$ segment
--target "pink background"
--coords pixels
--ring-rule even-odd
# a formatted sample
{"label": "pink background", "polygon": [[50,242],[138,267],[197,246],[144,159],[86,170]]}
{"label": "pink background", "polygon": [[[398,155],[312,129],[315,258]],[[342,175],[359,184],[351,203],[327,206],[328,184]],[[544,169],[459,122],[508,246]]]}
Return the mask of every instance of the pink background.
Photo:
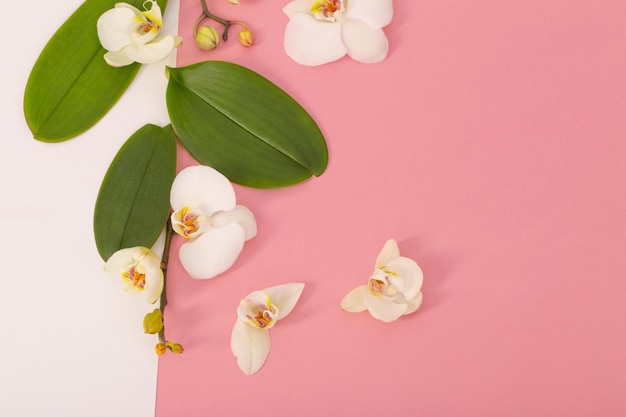
{"label": "pink background", "polygon": [[[517,1],[395,1],[395,18],[386,30],[391,46],[386,62],[367,66],[346,58],[321,67],[301,67],[283,52],[282,39],[287,19],[280,10],[287,1],[243,0],[238,8],[222,0],[208,1],[212,11],[250,23],[258,43],[245,50],[235,36],[210,54],[195,49],[190,30],[201,9],[198,0],[181,0],[179,32],[186,40],[178,53],[178,66],[212,58],[240,63],[268,77],[300,102],[319,123],[329,145],[330,161],[325,175],[283,190],[259,190],[236,187],[239,203],[250,207],[258,219],[259,235],[247,243],[234,269],[210,281],[195,281],[184,274],[174,252],[170,268],[166,317],[168,337],[185,345],[184,355],[164,355],[159,361],[156,413],[159,417],[242,416],[254,413],[275,417],[298,416],[623,416],[626,411],[626,327],[624,243],[626,239],[624,184],[626,179],[626,4],[622,1],[555,0]],[[339,302],[350,289],[367,281],[380,247],[391,236],[399,242],[401,253],[418,261],[424,272],[424,305],[417,313],[387,325],[367,315],[342,312]],[[230,350],[229,340],[239,300],[251,291],[286,282],[306,282],[304,294],[291,315],[271,330],[272,350],[264,367],[254,376],[244,376]],[[180,167],[194,162],[183,154]]]}

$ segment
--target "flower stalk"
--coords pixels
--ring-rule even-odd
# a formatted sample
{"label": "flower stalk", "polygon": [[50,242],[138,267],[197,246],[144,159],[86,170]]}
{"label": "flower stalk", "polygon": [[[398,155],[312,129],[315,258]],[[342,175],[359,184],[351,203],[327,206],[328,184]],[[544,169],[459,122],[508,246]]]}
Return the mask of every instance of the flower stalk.
{"label": "flower stalk", "polygon": [[[161,259],[161,263],[160,267],[163,273],[163,289],[160,296],[160,309],[162,317],[164,317],[165,308],[167,304],[167,268],[173,231],[170,218],[169,216],[166,225],[166,234],[163,252]],[[165,326],[164,324],[158,333],[158,338],[159,342],[155,349],[158,355],[165,353],[167,349],[178,354],[183,352],[183,348],[180,344],[167,341],[165,337]]]}

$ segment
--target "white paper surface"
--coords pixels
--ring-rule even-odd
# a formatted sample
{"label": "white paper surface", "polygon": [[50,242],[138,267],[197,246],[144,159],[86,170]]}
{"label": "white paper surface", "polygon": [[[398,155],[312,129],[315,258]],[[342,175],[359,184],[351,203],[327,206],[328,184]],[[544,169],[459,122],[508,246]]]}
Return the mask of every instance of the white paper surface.
{"label": "white paper surface", "polygon": [[[4,4],[2,30],[5,38],[2,62],[2,91],[0,97],[3,133],[0,142],[0,228],[2,232],[0,246],[0,417],[42,416],[120,416],[145,417],[154,415],[156,387],[157,357],[154,353],[155,336],[142,334],[142,316],[153,309],[142,297],[131,297],[120,293],[119,284],[104,274],[103,265],[95,246],[92,227],[94,203],[103,177],[111,161],[125,140],[146,123],[169,124],[165,104],[165,63],[142,68],[134,82],[119,102],[96,126],[77,138],[59,144],[48,144],[34,140],[25,122],[22,109],[24,88],[32,66],[48,39],[82,2],[78,0],[52,1],[33,0],[25,2],[8,2]],[[175,33],[177,28],[179,0],[170,0],[165,17],[164,32]],[[174,56],[166,63],[173,66]]]}

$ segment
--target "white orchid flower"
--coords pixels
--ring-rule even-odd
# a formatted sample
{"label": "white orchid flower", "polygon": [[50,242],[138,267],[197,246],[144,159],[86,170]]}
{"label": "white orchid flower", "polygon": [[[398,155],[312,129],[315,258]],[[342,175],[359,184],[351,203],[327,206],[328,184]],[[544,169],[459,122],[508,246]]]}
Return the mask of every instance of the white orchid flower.
{"label": "white orchid flower", "polygon": [[127,294],[140,293],[144,293],[149,303],[153,304],[159,299],[164,285],[164,278],[160,259],[150,248],[140,247],[127,248],[122,249],[114,253],[108,260],[105,265],[105,271],[112,275],[122,278],[122,291]]}
{"label": "white orchid flower", "polygon": [[235,262],[243,248],[244,242],[255,236],[257,232],[256,220],[250,210],[243,206],[237,205],[234,189],[226,177],[211,167],[199,165],[183,169],[176,177],[171,187],[170,202],[174,212],[171,217],[173,230],[188,240],[181,247],[179,253],[180,260],[184,268],[191,277],[199,279],[212,278],[230,268]]}
{"label": "white orchid flower", "polygon": [[404,315],[415,312],[421,306],[423,298],[421,291],[423,276],[421,269],[415,261],[405,257],[401,257],[396,240],[390,239],[386,243],[377,258],[374,271],[367,284],[358,287],[349,292],[341,302],[341,307],[345,310],[351,312],[358,312],[366,310],[375,318],[387,322],[393,321]]}
{"label": "white orchid flower", "polygon": [[338,59],[347,54],[352,58],[363,63],[377,63],[385,59],[388,52],[388,41],[382,29],[391,22],[393,15],[392,0],[293,0],[282,9],[290,19],[284,35],[284,43],[286,54],[298,63],[311,66],[321,65]]}
{"label": "white orchid flower", "polygon": [[269,353],[271,345],[270,336],[268,330],[292,311],[304,288],[304,283],[291,283],[276,286],[253,292],[240,302],[237,312],[238,316],[231,335],[231,349],[237,360],[238,366],[247,375],[251,375],[258,371],[264,364]]}
{"label": "white orchid flower", "polygon": [[[102,46],[108,51],[103,57],[109,65],[117,67],[129,65],[134,62],[145,64],[155,63],[164,59],[177,47],[181,44],[182,38],[176,35],[158,36],[159,32],[163,25],[161,9],[155,0],[145,0],[144,5],[145,11],[141,11],[127,3],[117,3],[114,8],[107,11],[101,15],[97,22],[97,33]],[[147,9],[146,4],[151,5]]]}

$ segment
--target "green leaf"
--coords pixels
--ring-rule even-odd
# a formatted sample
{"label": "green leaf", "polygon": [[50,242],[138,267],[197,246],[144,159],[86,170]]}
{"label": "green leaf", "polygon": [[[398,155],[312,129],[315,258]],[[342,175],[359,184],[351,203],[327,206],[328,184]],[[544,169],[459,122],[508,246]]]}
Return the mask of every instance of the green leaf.
{"label": "green leaf", "polygon": [[122,147],[112,162],[102,183],[96,202],[94,217],[94,231],[97,248],[102,259],[106,261],[114,253],[120,249],[138,246],[151,247],[164,227],[170,212],[169,192],[176,173],[176,140],[171,126],[161,127],[149,124],[144,126],[131,136]]}
{"label": "green leaf", "polygon": [[312,175],[320,176],[327,166],[328,152],[325,140],[317,124],[297,102],[277,86],[257,73],[236,64],[217,61],[207,61],[180,68],[169,68],[169,81],[167,89],[167,106],[172,125],[181,142],[200,163],[214,167],[235,183],[258,188],[274,188],[288,186],[304,180]]}
{"label": "green leaf", "polygon": [[[117,101],[128,87],[141,67],[138,63],[119,68],[110,67],[102,58],[106,51],[101,45],[97,36],[96,23],[101,14],[115,6],[117,0],[86,0],[55,33],[42,51],[31,72],[25,89],[24,102],[24,112],[27,123],[35,138],[47,142],[58,142],[72,138],[84,132],[100,120]],[[142,0],[128,0],[127,2],[142,10]],[[160,0],[159,4],[164,10],[167,0]]]}

